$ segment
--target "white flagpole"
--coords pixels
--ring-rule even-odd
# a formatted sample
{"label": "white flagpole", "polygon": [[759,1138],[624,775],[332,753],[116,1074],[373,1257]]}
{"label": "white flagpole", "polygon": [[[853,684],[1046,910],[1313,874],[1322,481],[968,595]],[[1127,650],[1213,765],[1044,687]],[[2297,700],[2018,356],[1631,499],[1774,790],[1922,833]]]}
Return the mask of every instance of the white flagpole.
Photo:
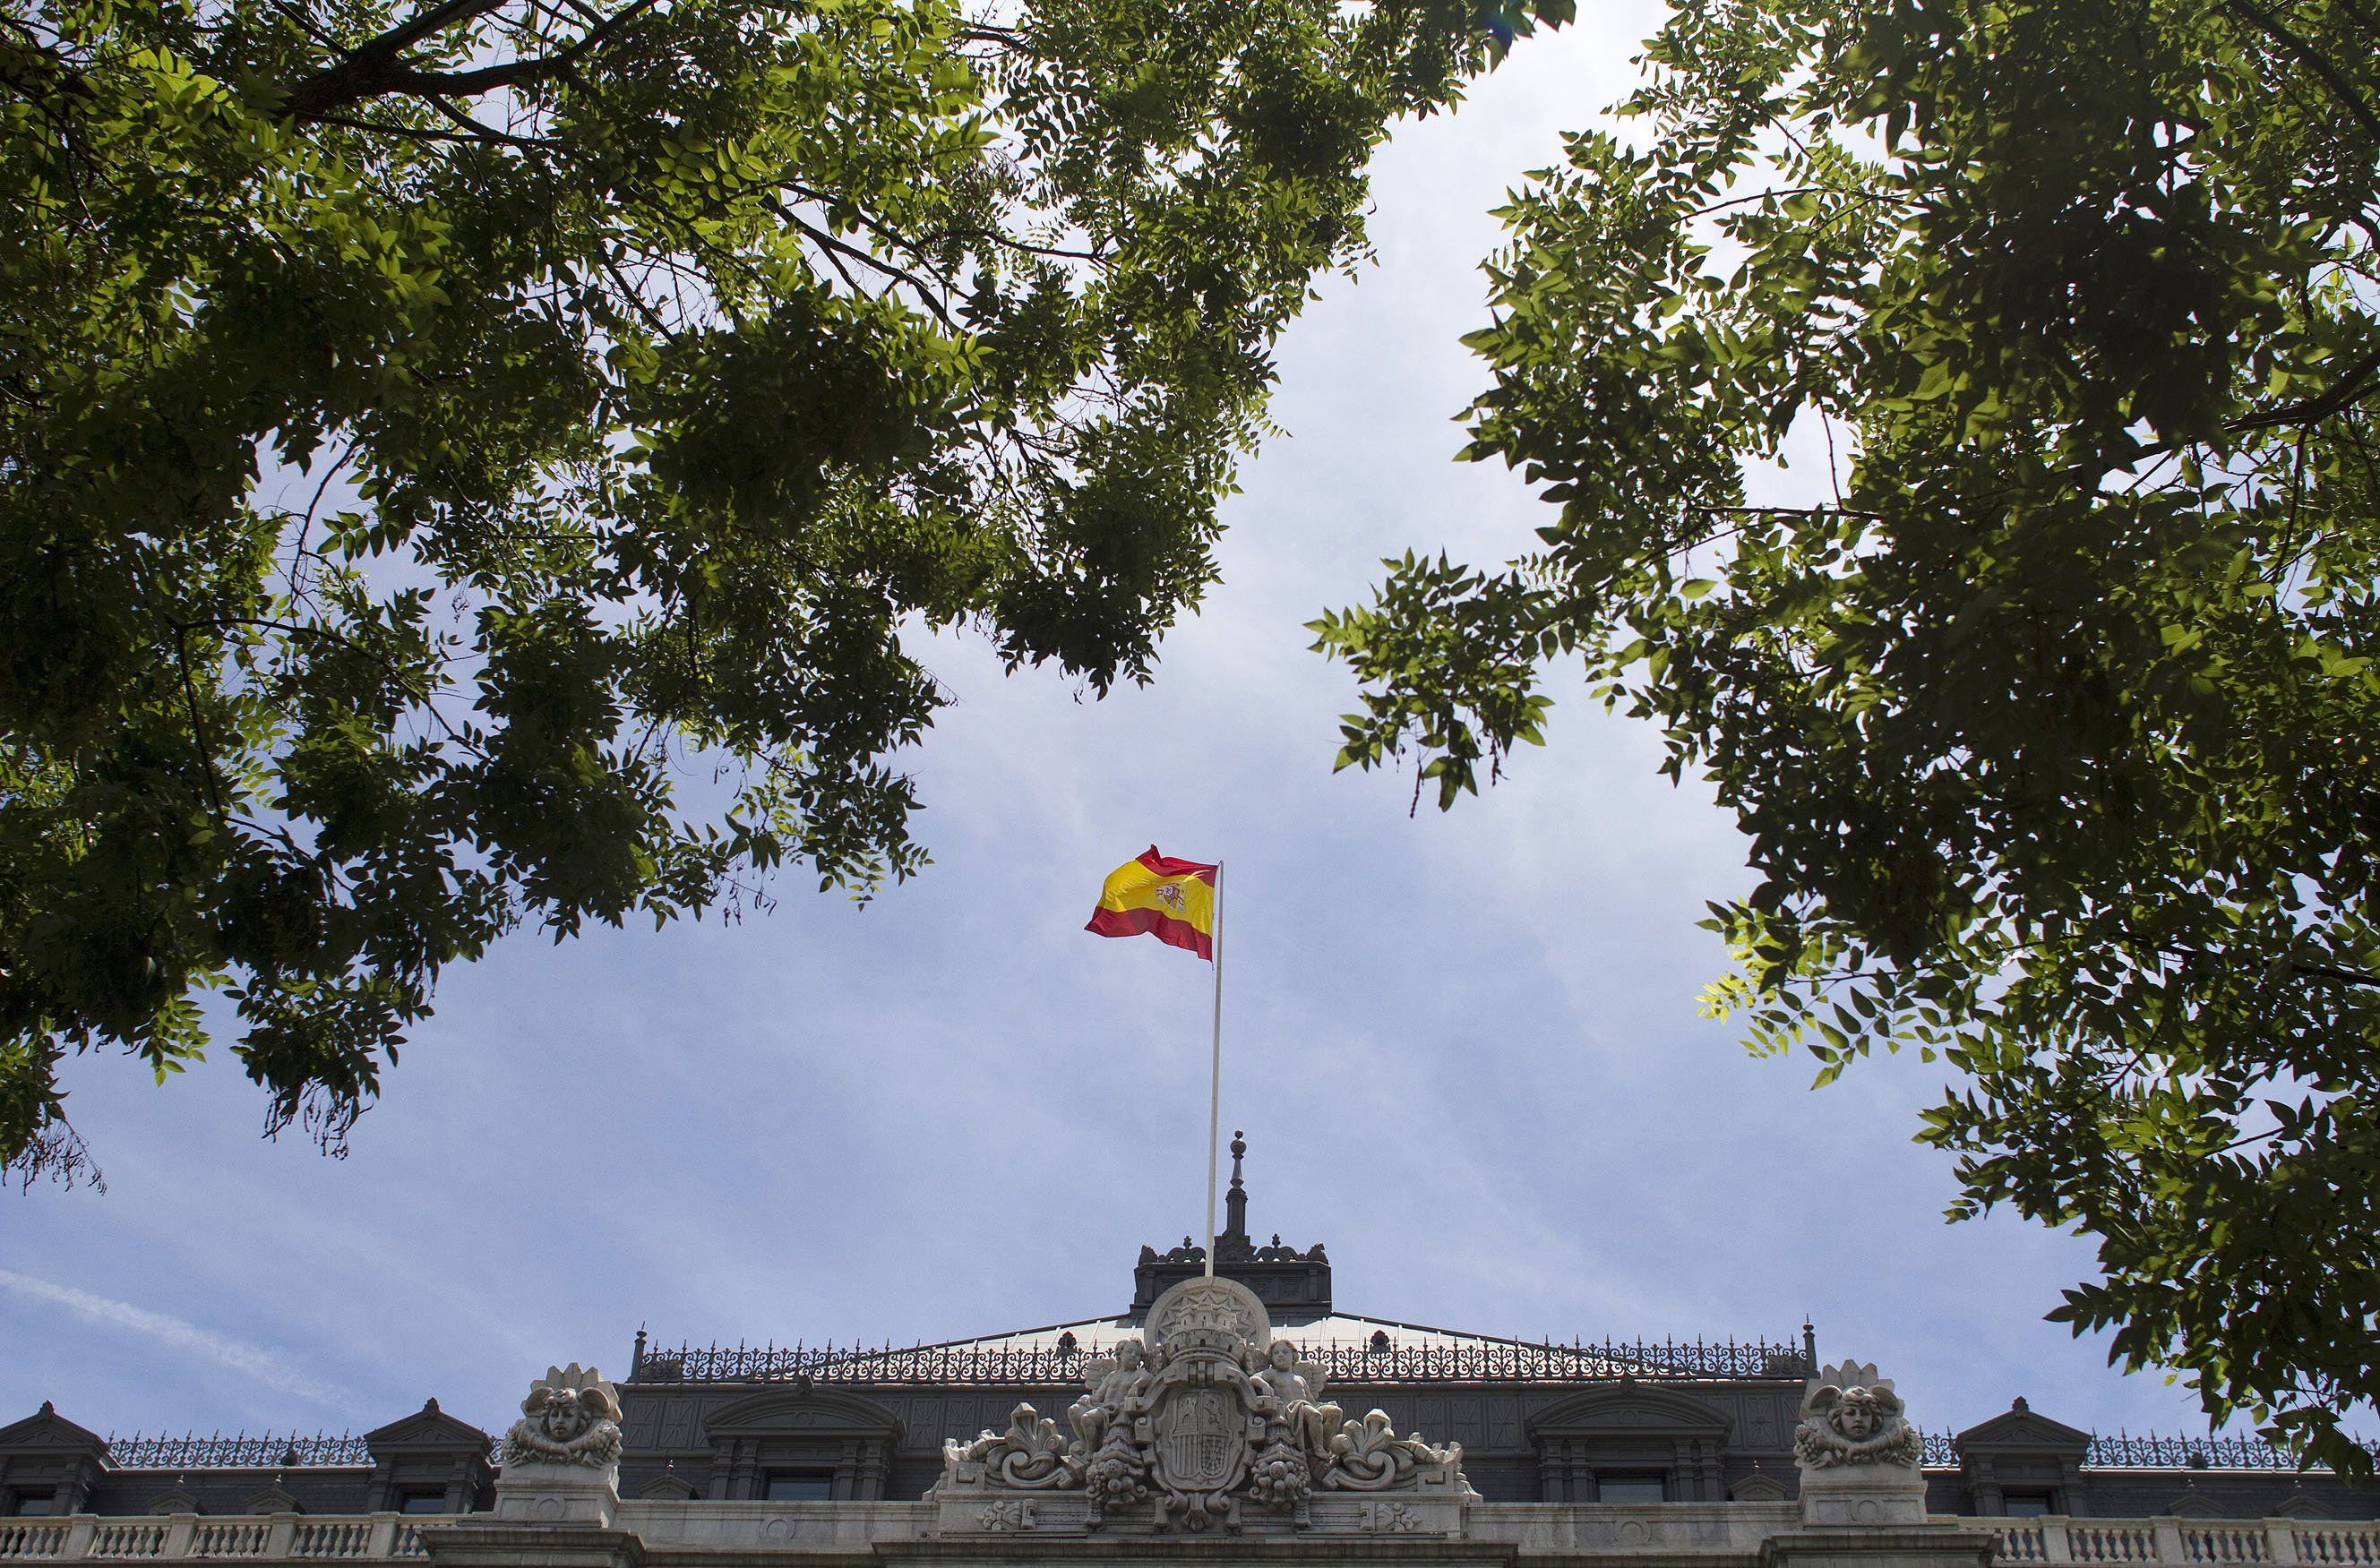
{"label": "white flagpole", "polygon": [[1210,951],[1213,972],[1213,1023],[1210,1070],[1210,1117],[1206,1212],[1205,1276],[1210,1278],[1214,1275],[1216,1192],[1220,1112],[1220,1010],[1221,988],[1221,924],[1223,881],[1223,862],[1219,860],[1216,866],[1210,939]]}

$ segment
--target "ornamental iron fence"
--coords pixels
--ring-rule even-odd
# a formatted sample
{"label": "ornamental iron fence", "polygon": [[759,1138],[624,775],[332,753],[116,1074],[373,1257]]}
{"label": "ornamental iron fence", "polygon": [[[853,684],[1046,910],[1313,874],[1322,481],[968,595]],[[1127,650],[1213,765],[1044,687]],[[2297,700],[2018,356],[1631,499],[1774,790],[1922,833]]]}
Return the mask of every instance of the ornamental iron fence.
{"label": "ornamental iron fence", "polygon": [[2209,1468],[2295,1471],[2301,1467],[2298,1459],[2288,1452],[2254,1437],[2131,1435],[2121,1432],[2111,1436],[2095,1434],[2083,1463],[2104,1468]]}
{"label": "ornamental iron fence", "polygon": [[[2082,1463],[2098,1469],[2223,1469],[2294,1472],[2301,1468],[2298,1459],[2288,1452],[2254,1437],[2138,1435],[2122,1432],[2114,1435],[2094,1434]],[[1955,1468],[1961,1465],[1961,1453],[1954,1435],[1929,1432],[1924,1436],[1923,1464],[1928,1467]],[[2380,1456],[2380,1443],[2365,1446]],[[2312,1465],[2305,1468],[2326,1471],[2328,1466]]]}
{"label": "ornamental iron fence", "polygon": [[[1333,1384],[1600,1381],[1624,1378],[1687,1380],[1803,1379],[1812,1368],[1803,1348],[1788,1343],[1698,1341],[1559,1343],[1501,1342],[1399,1345],[1383,1342],[1305,1347],[1302,1354],[1318,1363]],[[1081,1382],[1087,1366],[1102,1353],[1099,1345],[1073,1345],[1070,1337],[1056,1344],[1024,1347],[967,1345],[902,1347],[725,1345],[638,1348],[630,1381],[760,1382],[807,1380],[812,1382],[943,1386],[1070,1385]]]}
{"label": "ornamental iron fence", "polygon": [[[298,1468],[307,1467],[370,1466],[375,1461],[365,1437],[346,1433],[249,1437],[243,1433],[226,1437],[219,1433],[206,1436],[108,1438],[108,1460],[117,1469]],[[491,1438],[486,1456],[491,1466],[502,1465],[503,1437]]]}
{"label": "ornamental iron fence", "polygon": [[243,1433],[226,1437],[219,1433],[210,1436],[152,1437],[109,1438],[108,1456],[117,1468],[169,1468],[292,1467],[368,1465],[374,1462],[363,1437],[347,1433],[250,1437]]}

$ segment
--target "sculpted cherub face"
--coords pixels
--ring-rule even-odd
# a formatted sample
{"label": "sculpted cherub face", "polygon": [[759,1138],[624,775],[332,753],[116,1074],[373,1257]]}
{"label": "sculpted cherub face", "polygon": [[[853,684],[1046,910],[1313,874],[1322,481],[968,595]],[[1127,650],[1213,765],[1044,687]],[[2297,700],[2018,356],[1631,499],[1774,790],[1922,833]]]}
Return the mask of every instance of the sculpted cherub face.
{"label": "sculpted cherub face", "polygon": [[1124,1340],[1117,1345],[1115,1354],[1119,1368],[1128,1371],[1137,1369],[1141,1361],[1142,1352],[1137,1341]]}
{"label": "sculpted cherub face", "polygon": [[1854,1388],[1845,1393],[1836,1414],[1836,1424],[1843,1435],[1854,1441],[1864,1441],[1874,1433],[1881,1424],[1881,1416],[1871,1394],[1866,1390]]}
{"label": "sculpted cherub face", "polygon": [[1295,1347],[1286,1341],[1276,1341],[1269,1347],[1269,1362],[1275,1369],[1285,1371],[1293,1369],[1295,1359]]}
{"label": "sculpted cherub face", "polygon": [[554,1441],[568,1441],[586,1432],[592,1424],[592,1414],[582,1405],[575,1390],[550,1390],[540,1417],[540,1423],[546,1435]]}

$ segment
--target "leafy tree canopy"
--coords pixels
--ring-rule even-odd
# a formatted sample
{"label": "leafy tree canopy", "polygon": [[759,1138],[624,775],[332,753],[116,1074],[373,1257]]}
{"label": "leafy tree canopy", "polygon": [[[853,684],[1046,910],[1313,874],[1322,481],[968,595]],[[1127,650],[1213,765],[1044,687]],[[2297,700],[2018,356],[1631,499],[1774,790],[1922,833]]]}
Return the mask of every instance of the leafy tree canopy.
{"label": "leafy tree canopy", "polygon": [[1397,115],[1428,112],[1560,0],[1483,13],[1469,0],[1024,0],[990,13],[943,0],[0,0],[0,1162],[26,1176],[83,1162],[54,1076],[64,1051],[124,1046],[165,1076],[206,1044],[199,997],[217,989],[237,1007],[238,1055],[281,1128],[299,1117],[334,1147],[450,964],[523,921],[551,931],[702,911],[785,863],[862,891],[918,868],[911,786],[890,759],[929,726],[938,689],[905,643],[929,628],[972,625],[1014,667],[1050,663],[1096,690],[1148,674],[1158,637],[1213,578],[1217,504],[1261,421],[1272,342],[1322,271],[1360,258],[1366,155]]}
{"label": "leafy tree canopy", "polygon": [[[2115,1359],[2179,1369],[2218,1418],[2245,1409],[2314,1458],[2368,1470],[2340,1418],[2380,1391],[2380,935],[2373,923],[2380,864],[2380,481],[2373,452],[2380,406],[2380,11],[2362,0],[1720,0],[1681,8],[1650,47],[1654,74],[1627,106],[1642,135],[1582,134],[1506,211],[1513,243],[1492,260],[1494,323],[1468,340],[1494,368],[1465,456],[1520,465],[1553,509],[1532,552],[1492,571],[1407,556],[1370,606],[1316,622],[1321,644],[1366,682],[1341,761],[1373,767],[1415,746],[1443,806],[1543,730],[1548,665],[1583,658],[1591,694],[1663,727],[1670,775],[1706,777],[1748,837],[1755,889],[1713,914],[1742,962],[1711,1002],[1745,1017],[1755,1050],[1811,1049],[1826,1080],[1877,1045],[1937,1053],[1961,1074],[1921,1137],[1958,1154],[1959,1217],[1998,1204],[2096,1238],[2101,1270],[2050,1316],[2111,1335]],[[1748,505],[1745,464],[1781,457],[1788,434],[1840,457],[1823,505]]]}

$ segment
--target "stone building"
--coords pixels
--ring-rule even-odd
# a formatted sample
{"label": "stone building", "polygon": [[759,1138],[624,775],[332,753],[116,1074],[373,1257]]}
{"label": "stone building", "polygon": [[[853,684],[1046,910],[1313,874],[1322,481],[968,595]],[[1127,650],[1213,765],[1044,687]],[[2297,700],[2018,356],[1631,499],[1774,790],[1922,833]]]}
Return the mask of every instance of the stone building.
{"label": "stone building", "polygon": [[931,1346],[878,1349],[656,1346],[639,1331],[625,1380],[570,1365],[539,1379],[504,1441],[431,1405],[357,1438],[109,1441],[48,1405],[0,1431],[0,1562],[253,1559],[303,1562],[430,1561],[451,1568],[838,1568],[1024,1563],[1483,1565],[1542,1568],[1984,1568],[1991,1562],[2380,1566],[2380,1495],[2243,1441],[2098,1437],[2015,1403],[1951,1434],[1946,1412],[1906,1412],[1891,1381],[1850,1359],[1826,1364],[1811,1330],[1778,1343],[1534,1344],[1370,1318],[1339,1307],[1326,1251],[1253,1240],[1236,1139],[1227,1220],[1210,1280],[1199,1248],[1142,1248],[1127,1305],[1111,1315]]}

